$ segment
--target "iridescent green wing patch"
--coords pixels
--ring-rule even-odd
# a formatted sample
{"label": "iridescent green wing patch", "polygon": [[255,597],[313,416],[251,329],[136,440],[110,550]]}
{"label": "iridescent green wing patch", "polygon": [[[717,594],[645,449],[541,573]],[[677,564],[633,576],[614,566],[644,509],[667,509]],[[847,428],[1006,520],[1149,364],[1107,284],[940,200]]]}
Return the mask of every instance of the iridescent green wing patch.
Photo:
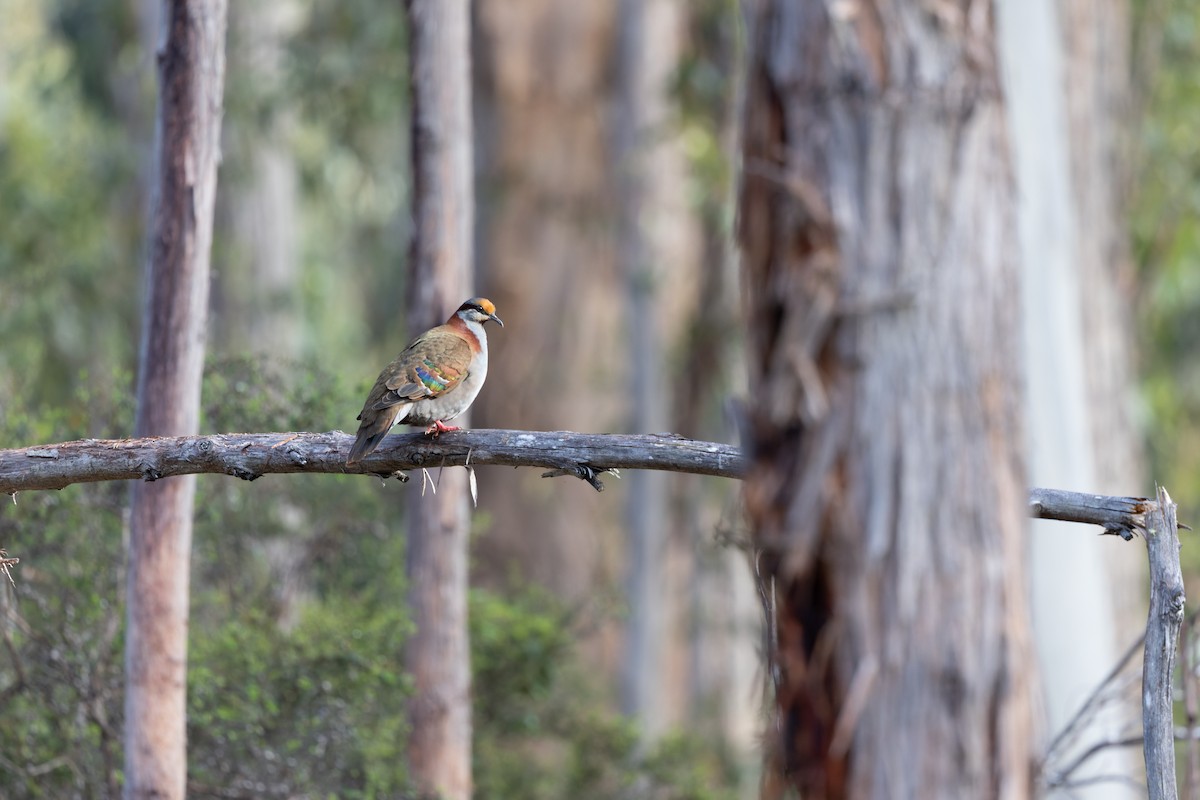
{"label": "iridescent green wing patch", "polygon": [[415,371],[418,378],[431,395],[437,395],[443,393],[448,388],[458,382],[461,373],[453,368],[438,365],[426,357],[416,366]]}

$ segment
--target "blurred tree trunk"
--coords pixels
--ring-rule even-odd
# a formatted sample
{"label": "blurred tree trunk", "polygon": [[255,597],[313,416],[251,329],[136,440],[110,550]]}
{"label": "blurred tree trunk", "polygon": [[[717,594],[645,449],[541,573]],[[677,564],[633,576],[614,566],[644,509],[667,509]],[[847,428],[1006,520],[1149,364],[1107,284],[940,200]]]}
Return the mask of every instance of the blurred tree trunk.
{"label": "blurred tree trunk", "polygon": [[[1131,8],[1122,0],[1097,5],[1081,0],[1058,0],[1067,70],[1062,85],[1066,97],[1072,192],[1075,208],[1073,219],[1083,301],[1084,352],[1096,486],[1088,491],[1110,494],[1149,492],[1141,434],[1135,421],[1136,385],[1134,316],[1128,313],[1129,299],[1134,293],[1135,277],[1129,239],[1129,200],[1132,177],[1131,148],[1134,104],[1131,83]],[[1105,561],[1115,578],[1110,596],[1119,622],[1118,635],[1130,639],[1145,628],[1146,597],[1143,590],[1146,566],[1142,559],[1130,559],[1117,548],[1107,548]]]}
{"label": "blurred tree trunk", "polygon": [[[694,180],[704,189],[697,201],[701,231],[699,296],[703,307],[689,321],[676,388],[674,430],[690,438],[711,441],[739,441],[729,398],[746,395],[738,285],[738,252],[731,225],[736,205],[735,166],[740,157],[740,91],[744,83],[739,4],[709,0],[690,6],[686,52],[681,60],[679,104],[691,137],[698,136],[697,123],[712,137],[711,151],[693,156]],[[752,765],[760,756],[762,707],[747,693],[761,678],[760,654],[762,611],[747,564],[737,486],[704,480],[674,480],[671,506],[692,553],[692,572],[682,584],[688,596],[688,674],[686,723],[690,729],[715,732],[745,768],[746,781],[758,772]]]}
{"label": "blurred tree trunk", "polygon": [[[409,27],[412,98],[413,233],[409,290],[409,325],[414,334],[440,323],[470,294],[473,263],[473,180],[469,5],[467,0],[407,0],[406,7]],[[421,795],[457,800],[471,796],[470,666],[467,621],[469,507],[466,470],[447,469],[434,476],[437,487],[412,500],[409,519],[407,567],[410,605],[417,630],[407,645],[407,663],[414,682],[410,711],[409,761],[412,779]],[[470,424],[464,415],[457,424]]]}
{"label": "blurred tree trunk", "polygon": [[749,447],[754,459],[745,483],[746,504],[774,630],[772,667],[777,705],[763,795],[781,797],[787,784],[812,797],[1026,797],[1032,786],[1031,662],[1024,580],[1017,261],[1011,248],[1015,211],[990,5],[939,5],[937,14],[922,3],[831,5],[803,0],[764,0],[751,10],[739,229],[750,341]]}
{"label": "blurred tree trunk", "polygon": [[[1030,483],[1089,491],[1128,494],[1144,491],[1139,468],[1141,460],[1130,415],[1131,383],[1129,315],[1120,310],[1127,304],[1128,254],[1119,190],[1126,173],[1121,134],[1127,108],[1128,10],[1120,1],[1099,7],[1071,0],[1048,4],[1033,0],[1015,0],[998,8],[998,26],[1020,203],[1028,425],[1030,429]],[[1067,723],[1145,624],[1145,602],[1138,579],[1146,565],[1104,539],[1074,535],[1060,523],[1037,522],[1030,545],[1033,616],[1051,736]],[[1061,749],[1050,771],[1069,763],[1096,742],[1118,738],[1126,720],[1136,727],[1138,708],[1110,704],[1073,744]],[[1079,779],[1135,773],[1129,751],[1110,749],[1078,772]],[[1089,798],[1131,796],[1128,787],[1112,782],[1073,789],[1070,794]],[[1061,579],[1066,570],[1074,576],[1069,583]]]}
{"label": "blurred tree trunk", "polygon": [[[619,4],[540,0],[517,4],[485,0],[478,3],[477,144],[480,150],[480,279],[506,319],[505,338],[521,346],[495,349],[491,368],[506,378],[505,392],[484,392],[476,406],[479,425],[551,430],[614,431],[649,425],[645,430],[671,429],[676,370],[665,357],[679,346],[698,301],[699,234],[687,191],[687,164],[671,112],[669,78],[677,61],[687,5],[674,0],[650,0],[638,14],[648,20],[642,74],[624,74],[644,84],[651,115],[643,121],[645,141],[632,142],[634,163],[644,166],[643,214],[637,226],[645,246],[646,307],[653,297],[652,311],[630,312],[631,286],[621,253],[632,216],[623,211],[619,183],[627,165],[607,170],[619,133]],[[475,543],[480,579],[503,585],[516,578],[548,587],[569,605],[589,608],[586,620],[606,623],[588,627],[587,658],[615,675],[621,666],[621,630],[596,598],[619,590],[626,557],[621,539],[626,525],[612,496],[553,487],[530,471],[490,473],[481,487],[480,505],[494,523]],[[692,543],[676,536],[660,545],[657,596],[665,599],[665,652],[658,669],[643,672],[660,690],[655,715],[680,721],[687,704],[687,626],[680,620]],[[635,419],[634,383],[642,368],[627,355],[644,339],[634,325],[654,326],[666,374],[656,376],[667,411],[655,414],[662,422]],[[627,476],[609,491],[636,493]],[[637,614],[647,603],[630,597],[630,614]],[[670,507],[657,515],[671,529]]]}
{"label": "blurred tree trunk", "polygon": [[[481,0],[477,5],[476,140],[479,151],[480,276],[485,290],[506,322],[505,337],[520,347],[498,347],[489,355],[491,374],[505,376],[505,392],[483,391],[474,408],[480,426],[548,430],[605,431],[619,429],[623,407],[620,380],[624,351],[620,346],[623,296],[608,220],[615,185],[610,171],[607,109],[610,104],[616,4],[549,0]],[[589,602],[597,581],[605,579],[622,531],[620,518],[610,513],[613,498],[554,486],[531,471],[492,471],[481,487],[480,506],[494,523],[475,544],[478,564],[496,565],[492,574],[479,576],[502,585],[516,573],[522,580],[548,587],[570,604]]]}
{"label": "blurred tree trunk", "polygon": [[149,204],[152,193],[151,184],[154,177],[154,102],[151,88],[162,23],[164,0],[129,0],[132,15],[136,21],[139,41],[141,45],[141,57],[128,74],[118,76],[114,93],[119,111],[129,135],[135,142],[141,155],[139,166],[139,201],[144,204],[138,211],[149,216]]}
{"label": "blurred tree trunk", "polygon": [[[139,375],[136,436],[193,434],[197,433],[209,285],[209,272],[224,79],[224,42],[226,10],[225,0],[171,1],[163,13],[164,37],[159,55],[160,95],[156,140],[157,158],[149,236],[145,304]],[[195,479],[191,477],[135,484],[133,491],[127,591],[125,796],[129,798],[183,798],[186,778],[185,706],[189,569]]]}
{"label": "blurred tree trunk", "polygon": [[[296,126],[296,111],[284,82],[287,41],[302,19],[303,10],[295,0],[276,0],[270,3],[235,4],[230,10],[229,62],[231,71],[244,76],[255,92],[253,110],[239,119],[227,118],[225,141],[230,178],[223,180],[217,239],[225,243],[212,299],[214,325],[220,339],[213,346],[227,353],[254,355],[265,365],[287,372],[303,353],[307,331],[301,312],[301,282],[298,168],[290,145]],[[306,575],[309,562],[309,521],[306,509],[292,500],[285,487],[257,490],[265,493],[283,533],[253,544],[261,550],[270,569],[279,625],[287,631],[298,622],[303,602],[310,593]]]}
{"label": "blurred tree trunk", "polygon": [[[680,256],[663,242],[664,192],[679,192],[681,181],[671,181],[661,167],[672,154],[665,133],[670,120],[669,82],[678,63],[681,8],[672,0],[622,0],[619,6],[616,63],[618,78],[614,119],[614,160],[617,166],[617,257],[625,285],[627,382],[630,406],[629,427],[634,433],[667,431],[673,390],[663,352],[667,345],[666,316],[660,312],[663,279],[668,273],[664,266]],[[639,720],[642,736],[653,740],[665,727],[664,669],[668,617],[675,610],[667,566],[667,475],[657,471],[634,471],[626,477],[626,593],[630,608],[627,616],[621,682],[622,712]]]}
{"label": "blurred tree trunk", "polygon": [[238,5],[231,7],[230,62],[253,81],[255,95],[250,115],[237,129],[227,124],[229,159],[240,164],[238,175],[223,182],[222,194],[230,211],[223,218],[230,242],[229,255],[213,291],[214,316],[221,319],[220,334],[230,348],[292,361],[300,355],[305,327],[300,315],[298,173],[289,142],[295,127],[294,106],[289,102],[284,75],[287,41],[303,14],[295,0]]}

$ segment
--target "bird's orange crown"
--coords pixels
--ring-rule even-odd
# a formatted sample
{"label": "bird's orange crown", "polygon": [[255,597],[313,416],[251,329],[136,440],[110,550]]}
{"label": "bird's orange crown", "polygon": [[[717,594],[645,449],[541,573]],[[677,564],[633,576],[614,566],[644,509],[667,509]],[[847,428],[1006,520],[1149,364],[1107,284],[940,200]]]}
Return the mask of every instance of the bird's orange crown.
{"label": "bird's orange crown", "polygon": [[473,297],[466,301],[460,309],[472,306],[477,306],[483,310],[487,315],[494,315],[496,310],[495,306],[489,299],[482,297]]}

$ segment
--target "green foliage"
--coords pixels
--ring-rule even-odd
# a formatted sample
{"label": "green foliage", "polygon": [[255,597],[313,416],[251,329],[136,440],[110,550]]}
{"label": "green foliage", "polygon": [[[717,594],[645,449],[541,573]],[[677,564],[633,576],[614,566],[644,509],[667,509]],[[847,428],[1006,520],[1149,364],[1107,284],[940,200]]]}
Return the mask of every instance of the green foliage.
{"label": "green foliage", "polygon": [[734,116],[738,111],[734,103],[737,76],[736,69],[743,36],[738,4],[729,0],[700,0],[691,6],[689,41],[673,77],[671,90],[684,149],[690,161],[694,202],[700,213],[713,224],[729,229],[731,209],[729,201],[733,169],[727,140],[734,127]]}
{"label": "green foliage", "polygon": [[0,664],[0,702],[6,723],[0,726],[0,793],[7,797],[60,797],[111,794],[121,763],[121,749],[124,559],[121,531],[127,492],[117,483],[21,498],[19,507],[0,510],[0,541],[22,558],[15,572],[16,590],[6,582],[0,589],[6,656]]}
{"label": "green foliage", "polygon": [[[407,48],[402,4],[372,0],[310,0],[304,22],[288,42],[286,92],[299,108],[300,122],[290,139],[306,198],[305,229],[304,315],[324,334],[324,341],[345,345],[337,351],[355,353],[377,369],[395,355],[403,339],[404,278],[408,239],[404,225],[410,186],[407,137]],[[348,321],[344,312],[348,305],[362,310]]]}
{"label": "green foliage", "polygon": [[569,797],[596,800],[646,798],[661,800],[723,800],[737,797],[738,774],[733,759],[719,747],[695,735],[676,733],[643,753],[635,725],[616,714],[604,711],[596,674],[585,670],[572,644],[567,615],[547,594],[529,589],[507,598],[477,589],[471,595],[471,628],[475,705],[474,773],[477,799],[522,798],[533,800]]}
{"label": "green foliage", "polygon": [[[403,789],[404,702],[409,688],[402,661],[403,642],[411,628],[404,605],[403,538],[377,521],[386,519],[377,483],[329,476],[295,476],[275,487],[215,477],[199,481],[193,557],[193,597],[189,683],[189,753],[193,796],[206,796],[209,788],[238,786],[260,798],[316,792],[344,797],[395,797]],[[0,509],[0,543],[20,558],[15,588],[0,584],[0,629],[6,645],[0,657],[0,691],[7,724],[0,727],[0,797],[114,796],[119,795],[123,674],[124,574],[128,487],[114,483],[72,487],[60,493],[31,493]],[[83,375],[73,396],[39,414],[17,410],[0,419],[0,440],[23,443],[85,436],[89,425],[105,433],[132,428],[132,399],[92,390]],[[268,382],[242,388],[249,414],[240,416],[227,404],[221,422],[250,423],[252,414],[305,410],[320,413],[305,372],[291,371],[304,385],[289,404],[287,386]],[[243,375],[234,369],[209,381],[205,391],[234,392]],[[299,593],[281,590],[281,581],[299,587]]]}
{"label": "green foliage", "polygon": [[[300,475],[247,483],[216,478],[202,480],[198,490],[193,568],[193,613],[189,679],[189,751],[192,794],[202,796],[213,787],[238,787],[256,797],[333,796],[348,798],[396,797],[404,787],[405,702],[409,688],[401,654],[410,626],[404,600],[403,537],[391,526],[379,484],[349,476]],[[206,369],[204,426],[215,431],[321,429],[351,406],[338,379],[315,366],[243,356],[213,358]]]}
{"label": "green foliage", "polygon": [[[123,548],[129,490],[121,483],[105,483],[72,487],[63,491],[22,494],[15,502],[0,503],[0,545],[22,560],[14,570],[15,587],[0,576],[0,634],[4,642],[0,664],[0,706],[6,724],[0,726],[0,795],[7,797],[115,796],[121,761],[121,743],[125,553]],[[37,414],[24,409],[0,416],[0,442],[52,441],[50,434],[73,438],[85,435],[93,417],[71,411],[80,408],[119,427],[131,424],[132,408],[123,397],[114,398],[90,390],[85,378],[73,396]]]}
{"label": "green foliage", "polygon": [[133,174],[133,156],[113,123],[87,109],[73,71],[74,52],[47,27],[40,4],[26,0],[1,0],[0,11],[7,23],[0,27],[0,163],[0,342],[0,396],[12,397],[15,379],[47,396],[61,391],[82,368],[89,368],[94,379],[106,382],[111,368],[129,365],[134,349],[129,336],[132,311],[129,287],[137,284],[136,252],[140,229],[124,216],[120,193],[110,194]]}
{"label": "green foliage", "polygon": [[[1195,355],[1200,349],[1200,274],[1194,265],[1200,256],[1200,144],[1195,134],[1200,125],[1200,4],[1196,0],[1176,0],[1170,3],[1135,3],[1139,51],[1134,60],[1144,71],[1150,64],[1158,67],[1140,75],[1148,92],[1138,143],[1139,178],[1132,205],[1131,234],[1133,253],[1139,272],[1139,313],[1143,378],[1142,391],[1152,468],[1157,481],[1169,487],[1180,506],[1179,515],[1182,522],[1200,518],[1200,364]],[[1185,548],[1182,555],[1192,570],[1200,569],[1196,549]]]}
{"label": "green foliage", "polygon": [[236,354],[215,356],[209,359],[205,370],[201,429],[217,432],[252,431],[290,431],[317,430],[353,422],[355,410],[362,403],[359,388],[345,385],[338,376],[318,364],[276,359],[261,355]]}
{"label": "green foliage", "polygon": [[365,162],[370,160],[381,137],[386,137],[392,147],[405,111],[403,98],[408,94],[408,71],[403,12],[399,5],[371,0],[315,0],[310,3],[304,24],[290,42],[287,89],[290,95],[299,98],[301,109],[308,118],[321,120],[331,139],[348,148]]}
{"label": "green foliage", "polygon": [[403,763],[404,707],[409,682],[403,670],[402,647],[409,625],[402,607],[380,608],[371,603],[328,597],[324,602],[306,607],[294,629],[284,631],[275,618],[252,610],[192,639],[189,676],[189,770],[193,793],[203,794],[212,787],[239,788],[258,797],[293,797],[299,794],[352,798],[396,796],[406,781]]}
{"label": "green foliage", "polygon": [[562,616],[549,596],[532,588],[512,599],[506,599],[485,590],[471,590],[469,609],[473,675],[478,689],[475,694],[475,712],[480,725],[490,725],[510,731],[536,732],[544,722],[538,714],[554,686],[561,664],[570,651],[571,641]]}
{"label": "green foliage", "polygon": [[70,42],[72,53],[71,80],[82,88],[84,103],[99,117],[118,118],[131,102],[130,89],[145,88],[143,100],[150,107],[153,103],[150,86],[138,87],[138,64],[149,62],[138,38],[138,23],[135,6],[123,0],[58,0],[45,4],[52,9],[54,28],[63,39]]}

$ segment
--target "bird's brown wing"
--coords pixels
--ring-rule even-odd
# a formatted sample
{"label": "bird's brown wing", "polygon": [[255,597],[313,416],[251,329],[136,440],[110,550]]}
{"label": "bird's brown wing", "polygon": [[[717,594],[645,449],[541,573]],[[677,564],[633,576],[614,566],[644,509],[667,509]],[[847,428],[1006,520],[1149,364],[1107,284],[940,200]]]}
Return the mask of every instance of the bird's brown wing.
{"label": "bird's brown wing", "polygon": [[417,338],[381,372],[358,417],[361,423],[347,463],[352,464],[372,452],[387,434],[406,405],[417,401],[436,397],[451,391],[467,376],[472,354],[470,346],[460,335],[441,326]]}
{"label": "bird's brown wing", "polygon": [[454,390],[468,373],[473,351],[465,340],[456,333],[444,330],[443,325],[419,337],[384,370],[368,398],[364,410],[381,410],[390,406],[436,397]]}

